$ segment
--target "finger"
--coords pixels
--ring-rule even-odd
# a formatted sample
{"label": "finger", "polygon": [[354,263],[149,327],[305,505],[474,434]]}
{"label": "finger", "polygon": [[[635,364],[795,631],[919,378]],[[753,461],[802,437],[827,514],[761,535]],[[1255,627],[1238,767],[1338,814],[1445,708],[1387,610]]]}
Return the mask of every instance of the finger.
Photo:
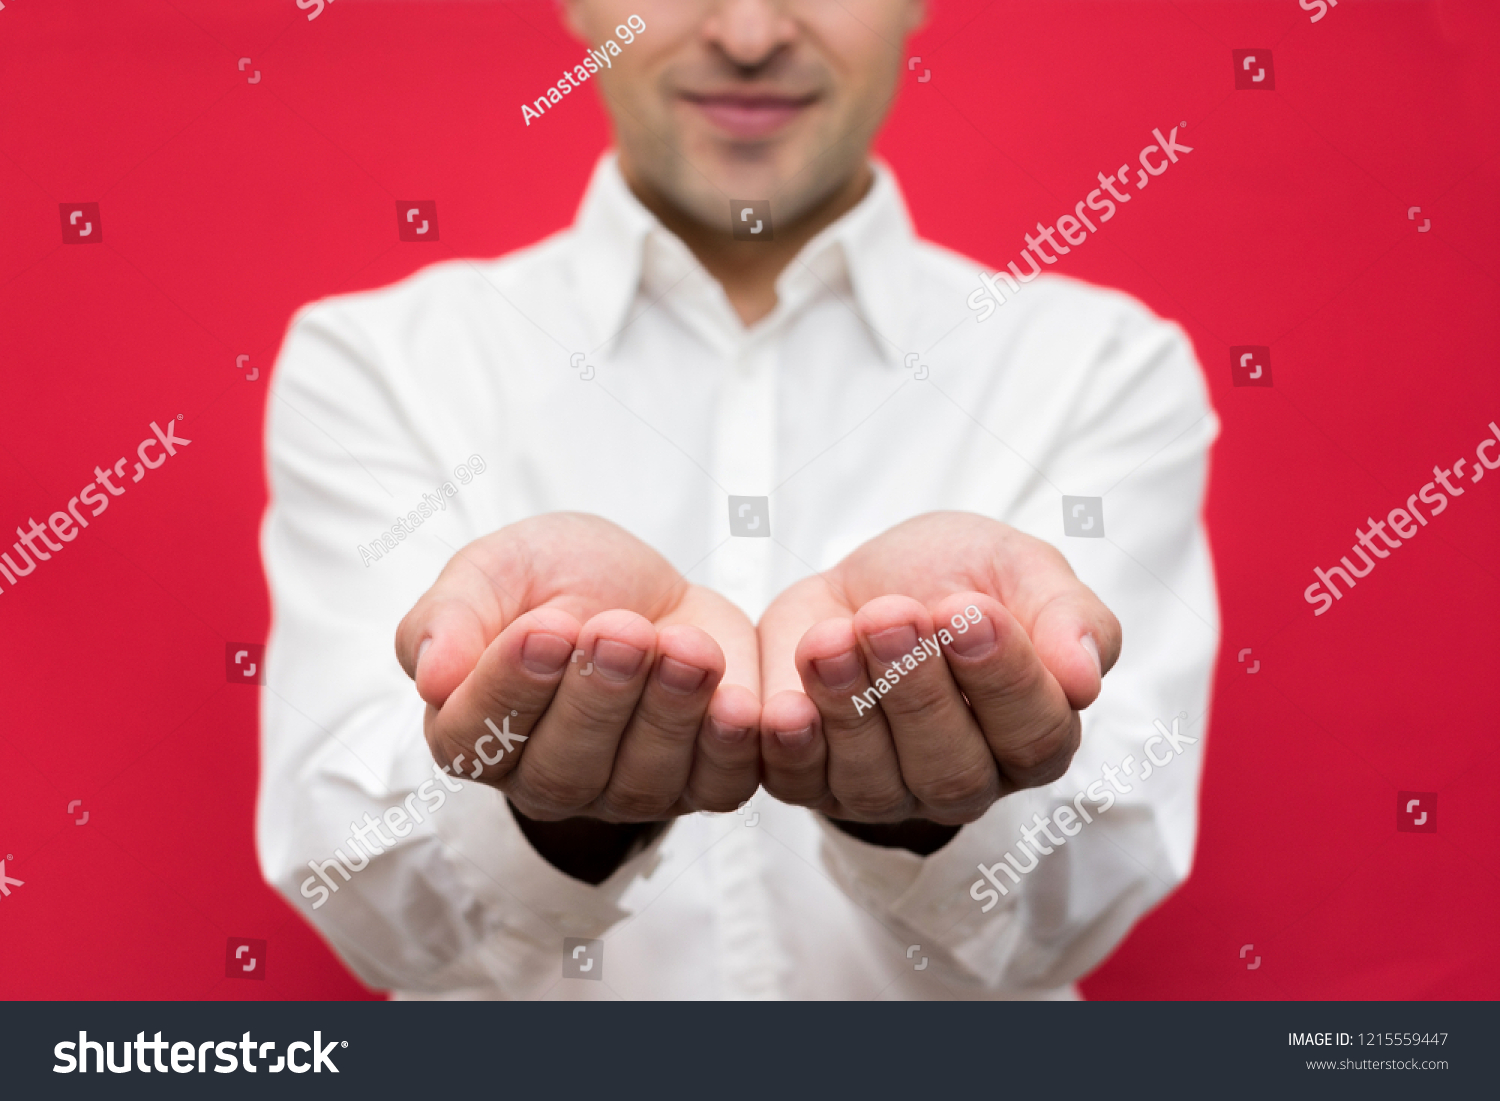
{"label": "finger", "polygon": [[596,805],[600,817],[613,821],[634,822],[665,819],[684,791],[693,767],[694,748],[711,700],[723,675],[726,660],[718,645],[704,630],[683,624],[657,630],[655,665],[618,746],[609,780]]}
{"label": "finger", "polygon": [[737,808],[754,794],[760,782],[759,702],[750,690],[740,685],[720,683],[698,735],[690,777],[683,799],[683,811],[726,812]]}
{"label": "finger", "polygon": [[700,810],[721,812],[736,808],[755,793],[760,777],[760,684],[759,647],[755,628],[743,611],[714,591],[693,585],[677,609],[658,621],[658,633],[669,623],[691,623],[705,630],[718,644],[724,655],[725,672],[698,733],[689,782],[675,813],[688,813]]}
{"label": "finger", "polygon": [[1098,697],[1103,677],[1118,660],[1123,636],[1118,619],[1075,574],[1062,554],[1048,543],[1014,532],[1011,553],[1000,558],[1001,596],[1004,604],[1029,635],[1036,654],[1064,690],[1073,708],[1082,710]]}
{"label": "finger", "polygon": [[1004,778],[1016,788],[1039,786],[1060,777],[1078,746],[1081,724],[1060,684],[1038,657],[1021,625],[998,601],[975,591],[948,596],[934,608],[945,658],[956,683],[964,693]]}
{"label": "finger", "polygon": [[717,593],[699,586],[691,586],[676,608],[656,621],[657,628],[689,623],[707,633],[722,651],[724,662],[722,685],[738,685],[744,687],[758,700],[760,695],[759,649],[754,626],[741,609]]}
{"label": "finger", "polygon": [[612,770],[617,747],[654,665],[656,629],[637,613],[619,609],[598,613],[579,632],[577,661],[570,661],[549,707],[536,726],[521,762],[505,790],[529,817],[550,820],[571,816],[594,801],[604,791]]}
{"label": "finger", "polygon": [[462,559],[462,551],[444,569],[435,583],[418,601],[397,626],[395,645],[397,658],[425,701],[440,708],[446,699],[474,669],[482,653],[504,626],[504,611],[494,585],[477,569]]}
{"label": "finger", "polygon": [[818,709],[801,690],[782,691],[766,701],[762,709],[760,728],[760,748],[763,784],[768,793],[779,800],[794,805],[822,808],[829,800],[826,772],[827,747],[821,732]]}
{"label": "finger", "polygon": [[841,807],[841,817],[864,822],[898,821],[910,816],[915,804],[902,779],[902,770],[887,722],[875,696],[852,620],[843,617],[826,620],[813,626],[800,641],[795,654],[796,665],[809,697],[819,712],[827,756],[826,774],[828,791]]}
{"label": "finger", "polygon": [[797,582],[779,595],[762,617],[758,627],[763,699],[768,700],[786,691],[803,693],[803,681],[796,664],[796,651],[801,640],[813,626],[825,620],[852,614],[852,609],[824,575],[816,575]]}
{"label": "finger", "polygon": [[542,608],[519,617],[483,651],[469,676],[449,695],[440,709],[429,708],[424,731],[435,759],[453,774],[497,784],[515,768],[525,741],[551,703],[580,629],[575,618],[557,609]]}
{"label": "finger", "polygon": [[932,607],[955,591],[978,590],[993,593],[1036,642],[1037,652],[1078,708],[1086,707],[1098,694],[1102,674],[1110,669],[1120,653],[1120,623],[1088,588],[1079,581],[1063,555],[1051,545],[1004,525],[969,513],[937,512],[910,519],[860,547],[827,575],[837,584],[848,589],[855,608],[878,596],[902,592]]}
{"label": "finger", "polygon": [[[947,825],[976,821],[1001,795],[999,772],[985,737],[947,667],[930,613],[918,600],[895,595],[876,598],[862,606],[852,622],[870,678],[900,677],[880,699],[879,707],[888,725],[904,784],[929,813],[922,815]],[[841,791],[831,778],[830,786],[837,795]]]}
{"label": "finger", "polygon": [[430,590],[419,600],[397,629],[397,657],[425,700],[439,706],[472,670],[484,647],[521,613],[541,606],[555,607],[582,621],[602,610],[626,608],[654,620],[678,602],[689,587],[664,558],[619,527],[598,517],[565,512],[530,517],[467,544],[451,558]]}

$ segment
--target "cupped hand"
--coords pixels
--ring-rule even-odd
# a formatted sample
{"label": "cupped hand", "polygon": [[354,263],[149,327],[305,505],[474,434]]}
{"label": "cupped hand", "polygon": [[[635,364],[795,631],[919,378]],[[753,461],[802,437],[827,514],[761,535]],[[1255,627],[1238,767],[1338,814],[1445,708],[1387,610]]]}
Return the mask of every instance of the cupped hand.
{"label": "cupped hand", "polygon": [[953,827],[976,819],[1004,794],[1054,781],[1065,772],[1080,743],[1080,711],[1094,701],[1119,653],[1122,635],[1117,619],[1076,576],[1056,548],[1002,524],[971,513],[944,512],[917,516],[865,544],[825,574],[805,579],[779,595],[758,624],[764,701],[761,718],[762,782],[771,795],[855,823],[896,823],[918,818]]}
{"label": "cupped hand", "polygon": [[582,816],[618,823],[658,821],[695,810],[730,811],[754,793],[759,783],[759,678],[755,629],[741,611],[710,590],[688,584],[662,556],[616,525],[595,516],[556,512],[519,522],[472,542],[457,554],[397,628],[396,655],[428,705],[423,729],[434,759],[457,775],[499,787],[525,816],[545,823]]}

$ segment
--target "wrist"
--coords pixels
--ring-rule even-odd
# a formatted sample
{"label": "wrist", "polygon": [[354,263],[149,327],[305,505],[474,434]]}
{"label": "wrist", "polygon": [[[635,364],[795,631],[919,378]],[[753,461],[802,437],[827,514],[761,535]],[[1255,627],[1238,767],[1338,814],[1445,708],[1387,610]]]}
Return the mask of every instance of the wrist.
{"label": "wrist", "polygon": [[520,830],[535,851],[554,867],[573,878],[597,886],[612,876],[624,863],[658,838],[668,826],[668,822],[614,823],[586,817],[579,817],[547,822],[528,818],[507,797],[507,805]]}
{"label": "wrist", "polygon": [[947,826],[923,819],[910,819],[895,823],[860,823],[828,818],[829,822],[847,834],[866,843],[886,848],[901,848],[923,857],[931,855],[946,845],[960,830],[962,826]]}

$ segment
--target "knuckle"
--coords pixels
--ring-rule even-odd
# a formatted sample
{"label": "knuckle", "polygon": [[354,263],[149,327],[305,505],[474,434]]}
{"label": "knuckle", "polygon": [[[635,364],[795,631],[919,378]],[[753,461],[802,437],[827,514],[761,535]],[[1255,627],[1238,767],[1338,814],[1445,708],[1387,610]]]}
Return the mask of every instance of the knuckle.
{"label": "knuckle", "polygon": [[837,799],[852,820],[865,822],[890,822],[903,820],[910,816],[911,798],[906,791],[875,790],[871,791],[836,792]]}
{"label": "knuckle", "polygon": [[662,819],[676,801],[676,797],[657,792],[649,792],[625,785],[612,785],[598,798],[598,805],[604,817],[626,822]]}
{"label": "knuckle", "polygon": [[700,773],[696,768],[684,797],[686,804],[694,810],[712,813],[725,813],[736,810],[747,800],[753,797],[760,784],[758,774],[742,769],[720,769],[711,766]]}
{"label": "knuckle", "polygon": [[825,710],[822,714],[822,731],[830,753],[839,753],[861,745],[874,734],[882,738],[889,737],[887,723],[883,714],[879,710],[861,716],[856,720],[846,720],[841,717],[830,717]]}
{"label": "knuckle", "polygon": [[558,816],[548,808],[530,801],[523,790],[515,788],[505,792],[512,806],[529,820],[546,822],[556,820]]}
{"label": "knuckle", "polygon": [[1006,756],[1006,763],[1009,768],[1029,775],[1052,759],[1056,751],[1056,744],[1050,744],[1046,738],[1040,738],[1024,745],[1017,746],[1009,750]]}
{"label": "knuckle", "polygon": [[930,779],[913,786],[913,794],[926,806],[947,815],[963,817],[970,821],[978,817],[993,803],[998,788],[992,769],[971,765]]}
{"label": "knuckle", "polygon": [[573,811],[560,811],[553,807],[537,802],[525,785],[510,779],[497,785],[506,796],[512,806],[527,818],[537,821],[556,821],[572,816]]}
{"label": "knuckle", "polygon": [[438,767],[451,769],[452,762],[462,752],[466,758],[473,756],[469,750],[460,743],[451,730],[441,728],[440,721],[435,718],[427,723],[424,732],[431,756]]}
{"label": "knuckle", "polygon": [[1009,769],[1024,776],[1028,786],[1040,786],[1060,778],[1067,770],[1081,742],[1081,724],[1076,713],[1070,713],[1067,718],[1048,729],[1043,735],[1008,753],[1006,762]]}
{"label": "knuckle", "polygon": [[982,806],[967,807],[955,810],[944,810],[932,807],[927,817],[937,825],[946,826],[962,826],[971,824],[981,819],[993,803],[991,800]]}
{"label": "knuckle", "polygon": [[829,794],[821,776],[779,776],[773,773],[765,777],[762,786],[772,798],[789,805],[817,809],[828,802]]}
{"label": "knuckle", "polygon": [[901,719],[921,718],[925,723],[935,716],[949,714],[949,704],[953,702],[956,691],[936,675],[936,671],[919,666],[918,670],[904,676],[900,685],[881,700],[881,708],[892,717]]}
{"label": "knuckle", "polygon": [[523,769],[522,784],[526,793],[527,801],[557,811],[571,810],[588,805],[598,796],[602,786],[598,787],[585,782],[559,775],[545,766],[532,766]]}
{"label": "knuckle", "polygon": [[643,703],[635,714],[633,722],[652,731],[669,746],[676,748],[693,745],[696,741],[702,726],[703,715],[707,705],[676,707],[648,706]]}
{"label": "knuckle", "polygon": [[1025,699],[1032,695],[1039,685],[1043,674],[1043,668],[1039,660],[1033,656],[1026,660],[1003,660],[983,677],[982,692],[992,700],[1002,700]]}
{"label": "knuckle", "polygon": [[566,703],[572,714],[568,726],[585,730],[622,730],[634,707],[634,697],[620,698],[612,693],[608,694],[591,685],[575,692],[567,692]]}

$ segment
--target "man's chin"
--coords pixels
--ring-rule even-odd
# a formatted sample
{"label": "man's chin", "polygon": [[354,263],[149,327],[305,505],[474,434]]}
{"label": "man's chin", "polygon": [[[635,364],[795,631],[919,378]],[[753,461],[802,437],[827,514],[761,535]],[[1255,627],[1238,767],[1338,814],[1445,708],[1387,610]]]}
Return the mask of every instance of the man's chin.
{"label": "man's chin", "polygon": [[[751,151],[737,148],[733,150],[716,150],[712,156],[693,162],[712,185],[711,202],[724,208],[717,218],[726,220],[730,214],[728,200],[770,200],[775,227],[790,226],[817,204],[818,196],[830,189],[825,179],[826,167],[811,164],[813,159],[795,150]],[[815,173],[813,167],[823,167],[824,171]]]}
{"label": "man's chin", "polygon": [[701,131],[674,145],[681,153],[657,149],[653,158],[645,162],[659,168],[677,166],[668,178],[650,172],[660,198],[701,225],[722,232],[731,229],[733,202],[769,200],[773,235],[789,229],[843,185],[859,168],[858,163],[832,180],[826,146],[810,141],[804,133],[773,141],[750,142],[725,140],[722,136]]}

